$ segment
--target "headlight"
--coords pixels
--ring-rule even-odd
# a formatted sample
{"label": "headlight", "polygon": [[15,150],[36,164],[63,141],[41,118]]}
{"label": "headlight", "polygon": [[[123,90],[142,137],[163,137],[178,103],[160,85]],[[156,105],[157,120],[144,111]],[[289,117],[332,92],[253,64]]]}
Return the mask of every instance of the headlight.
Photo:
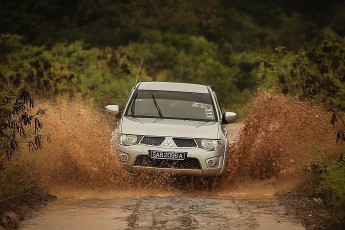
{"label": "headlight", "polygon": [[218,150],[220,149],[222,145],[220,140],[216,140],[203,139],[200,143],[202,148],[206,150]]}
{"label": "headlight", "polygon": [[138,139],[139,138],[135,135],[118,134],[117,133],[116,140],[117,142],[122,145],[133,145],[137,143]]}
{"label": "headlight", "polygon": [[137,136],[133,135],[122,135],[122,143],[126,145],[131,145],[136,144],[137,140]]}

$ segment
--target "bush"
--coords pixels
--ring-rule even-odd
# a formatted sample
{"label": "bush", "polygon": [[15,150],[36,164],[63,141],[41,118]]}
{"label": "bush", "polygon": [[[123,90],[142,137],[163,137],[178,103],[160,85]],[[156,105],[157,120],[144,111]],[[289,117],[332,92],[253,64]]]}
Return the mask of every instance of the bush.
{"label": "bush", "polygon": [[34,101],[28,91],[24,88],[17,95],[11,91],[9,92],[5,91],[1,92],[0,97],[0,170],[5,157],[6,157],[10,160],[13,154],[19,150],[20,144],[20,140],[24,140],[28,145],[31,150],[36,150],[41,148],[42,144],[42,135],[40,135],[40,131],[43,127],[43,125],[39,118],[45,114],[45,109],[38,109],[36,113],[32,114],[31,110],[34,106]]}
{"label": "bush", "polygon": [[322,34],[319,42],[311,45],[306,45],[296,54],[289,52],[283,47],[276,48],[276,52],[262,62],[261,71],[262,86],[265,88],[270,88],[274,87],[284,94],[297,95],[303,99],[312,99],[322,103],[331,109],[342,122],[345,110],[345,65],[343,60],[345,59],[345,38],[338,35],[329,29],[325,29]]}
{"label": "bush", "polygon": [[12,165],[10,161],[0,172],[0,226],[9,227],[3,220],[7,220],[1,218],[6,212],[15,211],[20,219],[23,219],[29,210],[33,208],[47,196],[46,188],[42,184],[39,179],[34,170],[28,166],[22,166],[17,164],[13,164]]}
{"label": "bush", "polygon": [[345,172],[345,163],[342,161],[338,162],[334,161],[329,163],[324,166],[325,170],[321,177],[321,181],[319,185],[317,190],[320,196],[322,197],[326,204],[328,204],[331,210],[330,220],[337,226],[342,227],[340,226],[345,226],[345,176],[344,178]]}

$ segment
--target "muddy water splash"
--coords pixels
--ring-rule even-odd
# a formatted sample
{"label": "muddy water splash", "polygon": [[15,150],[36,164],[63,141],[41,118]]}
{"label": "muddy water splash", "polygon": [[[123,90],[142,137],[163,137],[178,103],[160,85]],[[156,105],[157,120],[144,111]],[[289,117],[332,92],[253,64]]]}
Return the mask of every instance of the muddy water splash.
{"label": "muddy water splash", "polygon": [[[22,158],[40,172],[48,184],[54,191],[60,195],[69,194],[79,194],[83,191],[88,190],[124,190],[128,188],[149,188],[154,187],[158,189],[163,188],[169,190],[171,184],[170,175],[160,174],[130,174],[123,170],[118,162],[115,155],[111,154],[111,149],[110,140],[112,128],[108,125],[110,118],[105,114],[97,111],[94,106],[89,103],[78,101],[71,102],[61,99],[53,103],[44,102],[40,106],[48,109],[47,116],[43,119],[44,129],[43,129],[45,137],[49,137],[50,141],[45,141],[43,149],[36,152],[22,154]],[[93,196],[92,191],[88,195]]]}
{"label": "muddy water splash", "polygon": [[[41,107],[48,108],[48,113],[43,121],[45,134],[52,140],[44,143],[44,148],[38,152],[23,154],[26,163],[32,164],[43,176],[54,194],[59,196],[94,197],[100,197],[113,198],[118,197],[167,194],[194,190],[210,186],[221,193],[222,189],[229,187],[233,188],[233,182],[239,182],[244,180],[271,179],[264,182],[260,182],[246,186],[242,190],[237,188],[237,193],[256,193],[259,186],[263,194],[275,194],[271,187],[276,184],[274,176],[286,177],[290,178],[289,182],[283,182],[284,186],[297,184],[291,181],[291,175],[298,175],[305,163],[321,160],[326,157],[335,156],[339,149],[335,143],[334,134],[336,128],[329,125],[331,114],[320,108],[307,103],[281,96],[277,96],[267,93],[261,93],[255,99],[244,123],[237,142],[232,143],[227,173],[213,181],[192,179],[184,177],[177,177],[167,174],[130,174],[121,168],[116,158],[111,152],[110,136],[113,128],[109,126],[109,118],[104,112],[97,112],[94,106],[82,101],[69,102],[61,99],[53,103],[42,103]],[[233,126],[229,125],[230,133]]]}
{"label": "muddy water splash", "polygon": [[332,114],[319,106],[315,106],[309,102],[303,102],[295,98],[288,98],[282,95],[277,95],[266,92],[258,94],[254,100],[238,139],[231,149],[226,182],[237,181],[263,179],[271,178],[275,176],[287,177],[291,179],[294,176],[299,177],[303,170],[308,170],[311,163],[319,163],[330,158],[336,158],[341,150],[335,140],[335,133],[338,127],[330,125],[331,116]]}

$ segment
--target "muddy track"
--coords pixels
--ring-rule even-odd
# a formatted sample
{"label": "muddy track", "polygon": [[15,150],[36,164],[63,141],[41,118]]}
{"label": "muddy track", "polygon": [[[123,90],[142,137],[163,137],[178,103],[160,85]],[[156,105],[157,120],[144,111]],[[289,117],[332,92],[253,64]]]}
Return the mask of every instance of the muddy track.
{"label": "muddy track", "polygon": [[[253,189],[235,189],[235,193],[231,191],[219,191],[215,192],[175,190],[168,192],[161,188],[157,191],[145,191],[139,188],[134,188],[130,191],[109,191],[105,196],[101,193],[90,193],[83,191],[73,191],[69,189],[62,193],[57,193],[59,198],[41,210],[28,220],[22,223],[22,229],[28,230],[45,229],[53,230],[58,229],[142,229],[290,229],[304,229],[301,224],[296,221],[296,217],[288,213],[283,206],[279,205],[272,195],[268,198],[259,194],[250,198],[242,195],[249,191],[253,195]],[[228,126],[230,143],[234,142],[242,124],[233,124]],[[268,193],[265,191],[260,194]]]}
{"label": "muddy track", "polygon": [[22,229],[32,230],[37,229],[120,229],[287,229],[291,230],[296,229],[304,229],[301,224],[297,223],[294,219],[295,217],[289,215],[285,208],[279,205],[273,200],[250,201],[229,199],[220,199],[213,197],[200,197],[183,195],[179,196],[158,197],[152,196],[129,199],[103,200],[99,199],[73,200],[61,199],[54,202],[47,207],[40,213],[36,214],[37,216],[22,224]]}

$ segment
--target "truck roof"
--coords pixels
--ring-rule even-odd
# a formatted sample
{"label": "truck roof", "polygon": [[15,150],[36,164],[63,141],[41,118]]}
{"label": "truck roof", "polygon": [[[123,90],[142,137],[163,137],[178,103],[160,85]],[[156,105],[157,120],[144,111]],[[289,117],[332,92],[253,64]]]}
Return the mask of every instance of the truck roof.
{"label": "truck roof", "polygon": [[139,90],[148,90],[167,91],[185,92],[204,93],[209,93],[208,88],[206,85],[196,84],[187,83],[167,82],[140,82],[138,87]]}

